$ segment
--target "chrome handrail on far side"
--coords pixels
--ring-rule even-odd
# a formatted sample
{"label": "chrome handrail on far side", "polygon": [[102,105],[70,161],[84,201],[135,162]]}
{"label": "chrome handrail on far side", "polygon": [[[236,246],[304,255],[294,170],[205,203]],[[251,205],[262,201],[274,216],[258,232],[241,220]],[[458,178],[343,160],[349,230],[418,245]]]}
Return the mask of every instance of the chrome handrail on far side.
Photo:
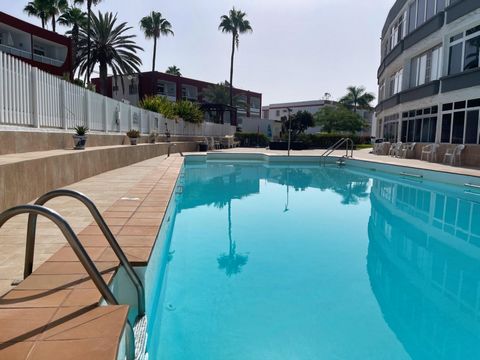
{"label": "chrome handrail on far side", "polygon": [[[100,273],[84,248],[73,230],[66,220],[55,211],[39,205],[21,205],[6,210],[0,214],[0,228],[10,219],[18,215],[26,214],[35,215],[35,220],[38,215],[42,215],[52,221],[60,230],[78,258],[102,296],[109,305],[118,305],[118,302]],[[127,359],[135,359],[135,343],[132,325],[127,318]]]}
{"label": "chrome handrail on far side", "polygon": [[[57,189],[49,192],[41,196],[35,201],[35,205],[43,205],[48,201],[57,197],[63,196],[75,198],[84,204],[90,212],[102,232],[123,266],[134,285],[137,291],[138,311],[140,317],[145,315],[145,293],[143,284],[131,265],[99,211],[93,202],[88,197],[81,193],[73,190],[65,189]],[[24,278],[28,276],[32,273],[34,256],[37,214],[33,213],[29,214],[28,223],[24,270]]]}
{"label": "chrome handrail on far side", "polygon": [[[350,138],[341,138],[334,144],[327,149],[320,157],[323,161],[323,165],[325,165],[326,158],[334,151],[338,149],[343,145],[346,144],[346,152],[345,156],[346,158],[351,157],[353,157],[354,144],[352,139]],[[350,152],[350,157],[349,154],[349,150]]]}

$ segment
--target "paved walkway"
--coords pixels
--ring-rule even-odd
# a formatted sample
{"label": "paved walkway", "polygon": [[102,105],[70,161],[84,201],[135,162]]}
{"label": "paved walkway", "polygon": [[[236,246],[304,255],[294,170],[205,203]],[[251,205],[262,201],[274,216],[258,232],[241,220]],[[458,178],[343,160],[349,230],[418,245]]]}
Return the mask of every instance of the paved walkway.
{"label": "paved walkway", "polygon": [[[161,156],[126,167],[103,173],[76,183],[65,188],[80,191],[92,199],[99,209],[101,213],[113,205],[132,189],[137,189],[141,181],[156,169],[170,163],[172,160],[180,156],[173,156],[165,163],[166,156]],[[23,278],[23,267],[24,259],[27,215],[16,217],[5,224],[0,231],[0,244],[2,251],[0,251],[0,296],[11,288],[12,280],[19,280]],[[49,220],[39,216],[36,245],[34,270],[65,245],[66,241],[61,233]],[[89,225],[93,220],[89,212],[79,201],[69,198],[58,198],[50,201],[45,205],[55,210],[65,217],[77,234]],[[124,225],[127,219],[110,218],[106,221],[114,227]]]}

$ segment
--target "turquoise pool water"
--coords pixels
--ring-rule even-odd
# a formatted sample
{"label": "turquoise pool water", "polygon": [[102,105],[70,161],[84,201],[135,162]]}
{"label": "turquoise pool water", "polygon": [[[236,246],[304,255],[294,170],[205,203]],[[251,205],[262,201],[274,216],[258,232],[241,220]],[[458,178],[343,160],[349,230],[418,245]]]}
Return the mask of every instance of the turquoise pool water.
{"label": "turquoise pool water", "polygon": [[413,180],[357,168],[290,164],[270,166],[263,163],[207,162],[186,165],[158,245],[165,244],[147,270],[148,346],[149,360],[164,359],[418,359],[480,359],[480,195],[465,192],[463,188]]}

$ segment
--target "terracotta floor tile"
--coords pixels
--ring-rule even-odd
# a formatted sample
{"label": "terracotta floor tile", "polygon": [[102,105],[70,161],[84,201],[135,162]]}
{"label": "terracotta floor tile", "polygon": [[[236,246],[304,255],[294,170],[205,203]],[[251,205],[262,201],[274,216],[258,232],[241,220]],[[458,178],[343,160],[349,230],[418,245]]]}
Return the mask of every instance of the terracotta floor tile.
{"label": "terracotta floor tile", "polygon": [[163,219],[165,211],[161,212],[138,212],[134,214],[131,218],[132,219]]}
{"label": "terracotta floor tile", "polygon": [[72,290],[21,290],[13,289],[2,297],[0,300],[0,308],[32,308],[59,307],[65,300]]}
{"label": "terracotta floor tile", "polygon": [[151,219],[147,218],[132,218],[125,224],[128,226],[154,226],[158,228],[159,228],[162,221],[162,219],[160,218],[155,218]]}
{"label": "terracotta floor tile", "polygon": [[[123,250],[129,261],[130,262],[135,265],[144,265],[148,260],[150,256],[152,249],[150,246],[146,247],[137,246],[135,247],[124,247]],[[116,258],[116,256],[111,249],[106,249],[104,253],[101,257],[101,261],[111,261]]]}
{"label": "terracotta floor tile", "polygon": [[109,227],[114,226],[120,226],[125,225],[125,224],[128,220],[128,218],[106,218],[105,220],[107,224]]}
{"label": "terracotta floor tile", "polygon": [[102,297],[99,291],[95,288],[96,289],[73,289],[66,299],[62,305],[62,307],[88,306],[97,305]]}
{"label": "terracotta floor tile", "polygon": [[[100,228],[96,225],[89,225],[80,232],[80,235],[103,235],[103,233]],[[119,226],[109,226],[110,230],[113,234],[117,234],[121,229],[123,227]]]}
{"label": "terracotta floor tile", "polygon": [[0,343],[26,341],[32,341],[37,339],[40,334],[45,328],[57,310],[56,308],[44,308],[40,309],[36,308],[16,309],[4,309],[0,308]]}
{"label": "terracotta floor tile", "polygon": [[50,360],[54,359],[83,360],[89,359],[100,360],[116,360],[118,344],[117,340],[112,342],[112,338],[98,338],[96,339],[66,340],[54,341],[42,341],[36,343],[28,359],[29,360]]}
{"label": "terracotta floor tile", "polygon": [[54,316],[44,332],[41,336],[41,340],[47,341],[58,340],[66,340],[110,337],[120,339],[128,312],[128,306],[124,305],[119,306],[98,306],[91,309],[80,307],[68,307],[60,308]]}
{"label": "terracotta floor tile", "polygon": [[[103,234],[99,235],[92,235],[82,234],[78,236],[81,243],[84,247],[106,247],[110,245]],[[127,221],[128,219],[124,218],[126,219],[121,219]]]}
{"label": "terracotta floor tile", "polygon": [[152,247],[155,242],[156,238],[153,236],[148,236],[128,235],[119,235],[118,237],[117,235],[117,240],[120,245],[122,248],[127,247],[137,246],[146,247]]}
{"label": "terracotta floor tile", "polygon": [[[62,274],[66,275],[75,274],[88,274],[83,266],[79,261],[75,262],[55,262],[47,261],[40,266],[35,270],[35,274],[37,275]],[[96,262],[95,264],[100,272],[104,272],[103,271],[111,269],[115,269],[118,265],[118,261],[116,262]]]}
{"label": "terracotta floor tile", "polygon": [[102,216],[107,219],[110,218],[130,218],[133,212],[127,211],[129,212],[122,211],[124,212],[118,211],[114,211],[108,210],[104,212],[103,211]]}
{"label": "terracotta floor tile", "polygon": [[166,206],[166,205],[164,206],[140,206],[137,211],[137,213],[158,213],[165,212]]}
{"label": "terracotta floor tile", "polygon": [[158,232],[159,228],[158,226],[124,226],[122,230],[120,231],[119,235],[133,235],[152,236],[156,236]]}
{"label": "terracotta floor tile", "polygon": [[[65,246],[56,252],[53,256],[48,259],[48,261],[58,261],[63,262],[74,261],[78,261],[78,256],[74,253],[73,249],[68,246]],[[100,247],[85,247],[85,249],[93,261],[97,260],[98,258],[105,249],[106,248]]]}
{"label": "terracotta floor tile", "polygon": [[109,212],[134,212],[137,208],[137,206],[113,206],[108,209]]}
{"label": "terracotta floor tile", "polygon": [[6,343],[0,344],[0,359],[5,360],[23,360],[27,359],[28,355],[33,347],[35,342],[29,341],[24,342],[10,343]]}

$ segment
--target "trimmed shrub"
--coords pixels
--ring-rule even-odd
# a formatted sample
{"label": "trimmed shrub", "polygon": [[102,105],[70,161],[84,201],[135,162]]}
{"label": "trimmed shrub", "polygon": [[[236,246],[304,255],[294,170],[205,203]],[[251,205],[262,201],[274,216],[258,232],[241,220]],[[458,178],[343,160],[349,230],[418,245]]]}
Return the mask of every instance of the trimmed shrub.
{"label": "trimmed shrub", "polygon": [[350,137],[355,145],[370,144],[370,136],[345,135],[341,134],[335,134],[321,133],[319,134],[309,134],[301,135],[298,140],[300,140],[304,142],[307,148],[314,149],[327,149],[333,145],[342,138],[346,137]]}
{"label": "trimmed shrub", "polygon": [[197,124],[202,123],[204,119],[204,116],[198,105],[190,101],[178,101],[175,105],[175,111],[176,115],[184,120],[184,121]]}
{"label": "trimmed shrub", "polygon": [[236,134],[235,132],[235,138],[240,142],[240,146],[245,147],[264,147],[268,146],[269,142],[269,138],[265,135],[264,134],[250,133],[237,132]]}

